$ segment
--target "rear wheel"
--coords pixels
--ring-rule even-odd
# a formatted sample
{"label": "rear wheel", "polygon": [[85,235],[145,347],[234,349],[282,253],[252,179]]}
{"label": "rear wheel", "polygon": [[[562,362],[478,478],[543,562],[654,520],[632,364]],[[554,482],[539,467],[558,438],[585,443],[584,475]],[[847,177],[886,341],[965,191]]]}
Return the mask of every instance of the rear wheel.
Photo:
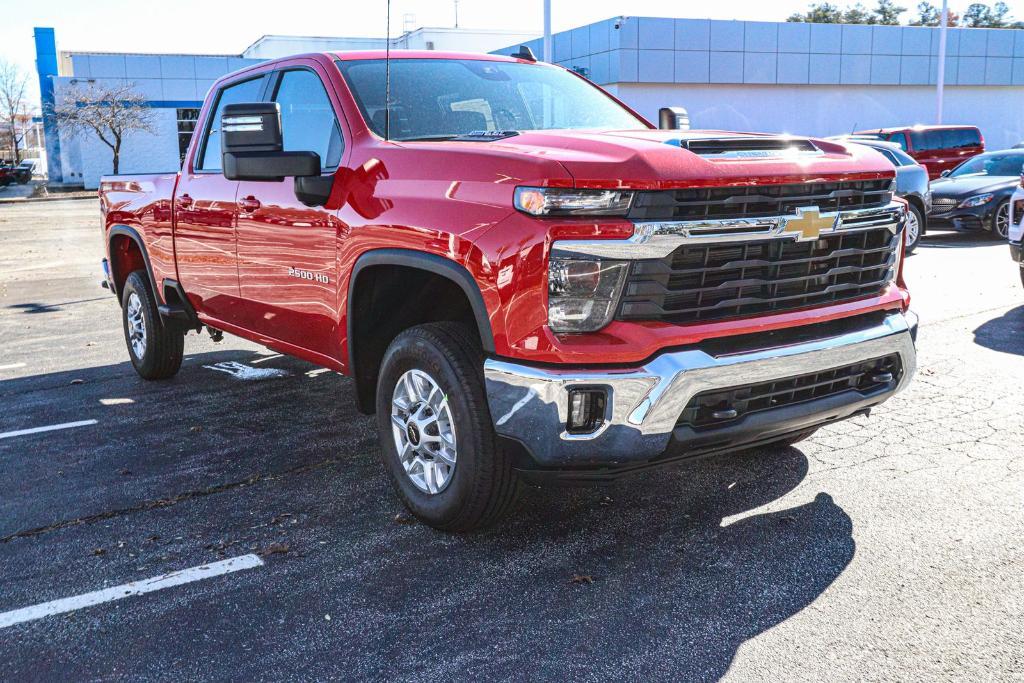
{"label": "rear wheel", "polygon": [[386,351],[378,378],[376,411],[383,463],[395,489],[407,508],[425,524],[446,531],[469,531],[489,525],[499,519],[510,507],[520,488],[509,456],[497,441],[486,400],[482,371],[483,357],[475,335],[457,323],[431,323],[413,327],[399,334]]}
{"label": "rear wheel", "polygon": [[1010,207],[1008,199],[999,204],[991,220],[991,231],[993,235],[1001,239],[1008,239],[1009,223],[1009,209]]}
{"label": "rear wheel", "polygon": [[166,379],[176,374],[182,362],[183,356],[184,332],[165,327],[158,311],[157,303],[149,285],[145,272],[140,270],[130,274],[126,280],[122,294],[122,314],[124,335],[132,363],[139,375],[147,380]]}
{"label": "rear wheel", "polygon": [[906,225],[906,231],[905,254],[909,255],[915,250],[920,240],[924,223],[923,213],[914,205],[910,203]]}

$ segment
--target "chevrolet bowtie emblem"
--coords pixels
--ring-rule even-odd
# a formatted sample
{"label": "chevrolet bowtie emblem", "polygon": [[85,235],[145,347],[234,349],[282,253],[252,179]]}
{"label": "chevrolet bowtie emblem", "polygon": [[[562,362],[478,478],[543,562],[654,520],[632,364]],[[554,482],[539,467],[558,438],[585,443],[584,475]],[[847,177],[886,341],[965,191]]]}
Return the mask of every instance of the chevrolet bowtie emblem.
{"label": "chevrolet bowtie emblem", "polygon": [[822,230],[833,228],[836,221],[836,216],[826,218],[821,216],[817,207],[801,207],[796,209],[797,217],[786,219],[783,229],[783,233],[796,233],[800,241],[818,239]]}

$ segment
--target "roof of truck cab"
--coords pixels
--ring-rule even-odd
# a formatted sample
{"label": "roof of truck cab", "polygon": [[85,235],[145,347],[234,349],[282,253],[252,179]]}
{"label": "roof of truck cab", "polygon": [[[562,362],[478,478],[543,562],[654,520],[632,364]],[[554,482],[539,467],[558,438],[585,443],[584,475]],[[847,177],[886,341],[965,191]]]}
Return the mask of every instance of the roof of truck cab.
{"label": "roof of truck cab", "polygon": [[[534,63],[529,60],[525,60],[509,56],[480,53],[425,50],[397,50],[390,50],[390,59],[394,60],[403,59],[465,59],[489,61],[514,62]],[[342,61],[380,59],[385,59],[388,55],[387,51],[379,49],[373,50],[349,51],[342,51],[323,53],[328,56]]]}

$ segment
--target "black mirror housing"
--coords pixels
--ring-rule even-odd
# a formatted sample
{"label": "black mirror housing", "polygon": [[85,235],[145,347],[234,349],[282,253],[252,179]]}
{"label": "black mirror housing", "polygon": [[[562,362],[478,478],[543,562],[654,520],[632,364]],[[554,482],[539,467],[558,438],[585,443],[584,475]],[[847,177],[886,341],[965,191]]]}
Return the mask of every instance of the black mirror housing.
{"label": "black mirror housing", "polygon": [[224,176],[230,180],[239,180],[281,182],[287,177],[302,177],[319,176],[321,172],[321,161],[317,153],[309,151],[283,152],[283,137],[279,104],[270,102],[230,104],[224,107],[220,123],[221,129],[222,164]]}

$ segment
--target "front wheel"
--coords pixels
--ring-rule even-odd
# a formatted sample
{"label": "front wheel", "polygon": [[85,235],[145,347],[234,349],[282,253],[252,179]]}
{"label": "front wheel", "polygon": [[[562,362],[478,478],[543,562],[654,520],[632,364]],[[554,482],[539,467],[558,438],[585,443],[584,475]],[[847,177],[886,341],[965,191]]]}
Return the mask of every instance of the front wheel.
{"label": "front wheel", "polygon": [[183,359],[184,332],[167,328],[160,317],[156,300],[149,286],[145,271],[134,271],[127,277],[122,293],[122,314],[124,334],[132,364],[140,376],[148,380],[166,379],[176,374],[180,367]]}
{"label": "front wheel", "polygon": [[923,215],[919,209],[914,205],[910,203],[907,217],[906,228],[905,254],[909,256],[916,248],[921,238],[924,221]]}
{"label": "front wheel", "polygon": [[520,487],[509,456],[496,439],[486,399],[482,369],[483,358],[478,341],[466,327],[455,323],[431,323],[409,328],[393,340],[385,354],[378,377],[376,411],[383,463],[395,489],[407,508],[425,524],[444,531],[468,531],[484,527],[498,520],[512,504]]}
{"label": "front wheel", "polygon": [[994,236],[1004,240],[1008,239],[1009,225],[1009,212],[1010,206],[1008,200],[1002,202],[997,208],[991,220],[991,231]]}

